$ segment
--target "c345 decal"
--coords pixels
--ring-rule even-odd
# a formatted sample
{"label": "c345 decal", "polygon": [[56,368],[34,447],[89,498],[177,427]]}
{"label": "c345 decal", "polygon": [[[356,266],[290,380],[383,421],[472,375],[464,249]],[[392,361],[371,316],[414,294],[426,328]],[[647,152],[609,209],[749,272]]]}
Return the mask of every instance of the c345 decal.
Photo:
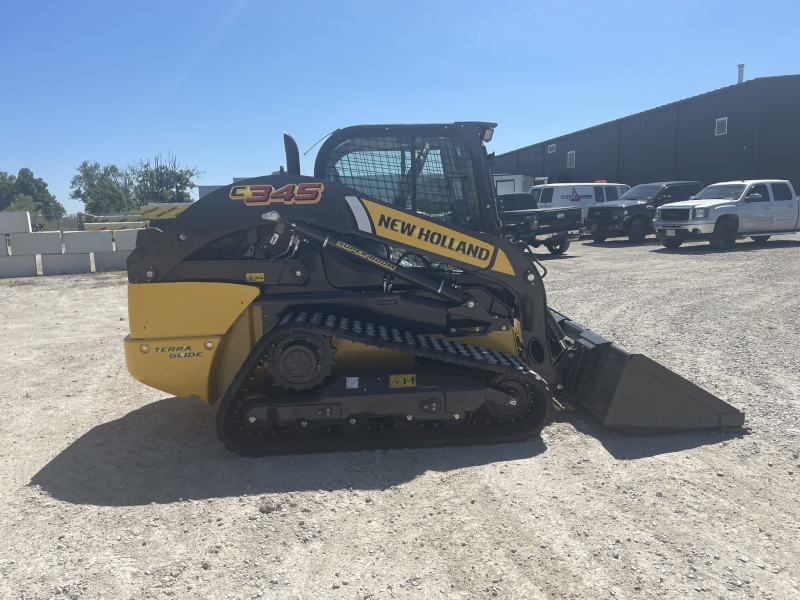
{"label": "c345 decal", "polygon": [[235,185],[231,187],[229,194],[230,200],[243,201],[248,206],[264,206],[272,203],[295,204],[314,204],[320,201],[324,187],[323,183],[311,182],[298,184],[288,184],[278,189],[270,185]]}

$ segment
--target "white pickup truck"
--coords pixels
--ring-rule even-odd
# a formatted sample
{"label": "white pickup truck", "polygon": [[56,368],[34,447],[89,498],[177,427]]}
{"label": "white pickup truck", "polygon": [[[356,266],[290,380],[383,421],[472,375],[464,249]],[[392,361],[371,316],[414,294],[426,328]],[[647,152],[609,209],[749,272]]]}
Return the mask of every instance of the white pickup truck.
{"label": "white pickup truck", "polygon": [[677,248],[685,241],[708,240],[713,248],[730,249],[738,238],[749,237],[758,243],[765,242],[772,235],[796,233],[800,227],[800,203],[792,184],[785,180],[750,180],[718,183],[705,188],[689,200],[662,205],[657,211],[653,224],[658,238],[666,248]]}

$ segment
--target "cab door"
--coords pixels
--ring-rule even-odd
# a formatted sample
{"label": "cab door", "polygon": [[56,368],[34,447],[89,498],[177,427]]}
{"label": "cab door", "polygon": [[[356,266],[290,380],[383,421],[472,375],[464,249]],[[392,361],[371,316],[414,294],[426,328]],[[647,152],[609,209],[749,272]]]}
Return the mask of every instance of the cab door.
{"label": "cab door", "polygon": [[748,189],[740,201],[740,207],[741,221],[739,229],[739,233],[749,233],[771,231],[773,226],[773,208],[769,190],[767,184],[755,184]]}
{"label": "cab door", "polygon": [[795,230],[798,220],[798,200],[792,193],[791,188],[785,183],[771,183],[770,185],[773,197],[773,216],[774,220],[773,231],[791,231]]}

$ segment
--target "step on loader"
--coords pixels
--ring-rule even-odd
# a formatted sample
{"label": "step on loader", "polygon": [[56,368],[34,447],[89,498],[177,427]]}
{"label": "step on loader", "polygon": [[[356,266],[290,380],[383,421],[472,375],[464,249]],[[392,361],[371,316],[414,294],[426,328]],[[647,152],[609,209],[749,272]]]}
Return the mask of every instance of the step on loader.
{"label": "step on loader", "polygon": [[631,432],[741,429],[745,414],[643,355],[630,354],[548,307],[543,280],[546,271],[526,244],[505,239],[485,143],[491,140],[494,123],[460,122],[447,124],[358,126],[337,130],[323,143],[316,158],[313,177],[301,175],[298,147],[285,133],[287,167],[272,175],[238,181],[206,196],[172,218],[167,214],[140,231],[128,261],[130,332],[124,342],[130,374],[147,385],[181,397],[195,395],[210,405],[218,403],[217,435],[229,450],[247,455],[491,443],[525,440],[540,433],[555,406],[571,401],[584,406],[608,427]]}

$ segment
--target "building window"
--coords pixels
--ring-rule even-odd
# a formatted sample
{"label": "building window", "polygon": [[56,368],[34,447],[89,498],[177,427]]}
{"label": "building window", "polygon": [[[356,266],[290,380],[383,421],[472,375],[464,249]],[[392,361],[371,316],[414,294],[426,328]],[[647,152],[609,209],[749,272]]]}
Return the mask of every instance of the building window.
{"label": "building window", "polygon": [[575,168],[575,151],[569,151],[567,154],[567,168]]}
{"label": "building window", "polygon": [[726,117],[716,119],[715,126],[715,136],[725,135],[727,134],[728,122],[727,124],[728,118]]}
{"label": "building window", "polygon": [[549,144],[547,148],[547,150],[548,154],[557,152],[556,151],[556,144]]}

